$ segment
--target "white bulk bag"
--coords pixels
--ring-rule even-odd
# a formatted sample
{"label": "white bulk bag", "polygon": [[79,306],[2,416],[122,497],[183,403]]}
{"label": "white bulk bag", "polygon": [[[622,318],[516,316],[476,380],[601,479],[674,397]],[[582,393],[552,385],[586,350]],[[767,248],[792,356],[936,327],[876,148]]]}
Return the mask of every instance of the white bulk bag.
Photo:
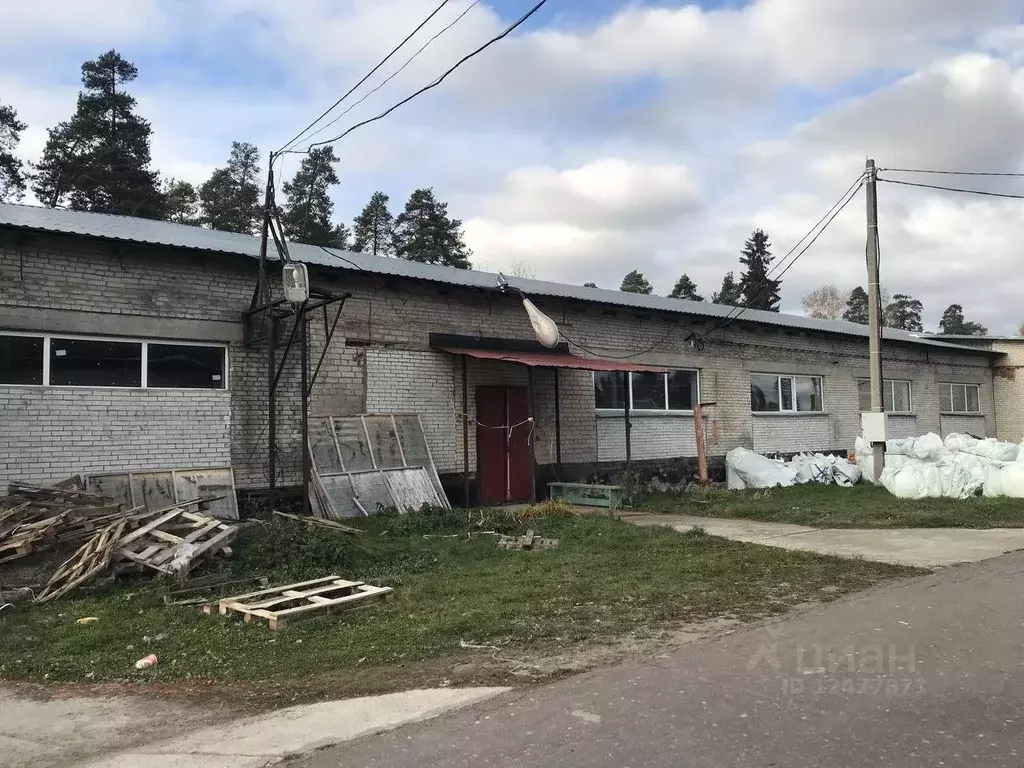
{"label": "white bulk bag", "polygon": [[793,486],[796,481],[795,472],[780,461],[775,461],[740,446],[729,451],[726,456],[728,488],[735,490],[746,488],[766,488],[778,486]]}

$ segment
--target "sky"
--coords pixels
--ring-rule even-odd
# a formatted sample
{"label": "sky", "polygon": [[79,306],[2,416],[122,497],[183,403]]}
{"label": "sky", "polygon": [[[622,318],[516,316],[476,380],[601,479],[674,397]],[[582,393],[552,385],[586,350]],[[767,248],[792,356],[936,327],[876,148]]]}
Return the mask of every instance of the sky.
{"label": "sky", "polygon": [[[790,250],[860,175],[869,156],[881,167],[1024,173],[1024,0],[706,0],[700,3],[551,0],[518,31],[462,67],[439,87],[335,144],[341,183],[333,192],[338,220],[351,221],[376,189],[388,194],[396,214],[415,187],[430,186],[462,222],[477,269],[519,270],[542,279],[617,288],[624,274],[636,268],[664,295],[683,271],[709,296],[737,264],[743,242],[756,227],[768,232],[778,257]],[[162,175],[201,183],[227,156],[232,139],[255,143],[267,158],[353,85],[438,4],[433,0],[37,0],[6,6],[0,32],[0,101],[14,106],[28,127],[18,151],[27,161],[39,157],[49,127],[73,113],[82,63],[113,47],[139,68],[131,90],[153,128],[153,165]],[[878,184],[882,283],[890,293],[907,293],[923,301],[925,329],[934,330],[943,310],[953,302],[994,333],[1014,333],[1024,318],[1024,201]],[[357,100],[471,4],[467,14],[396,77],[315,138],[328,138],[408,95],[522,15],[534,0],[451,0],[405,49],[328,119]],[[782,310],[799,314],[803,295],[828,282],[845,291],[865,283],[865,205],[861,191],[783,278]],[[882,170],[881,177],[1024,195],[1024,178],[928,176]],[[286,154],[278,168],[285,179],[296,171],[300,157]]]}

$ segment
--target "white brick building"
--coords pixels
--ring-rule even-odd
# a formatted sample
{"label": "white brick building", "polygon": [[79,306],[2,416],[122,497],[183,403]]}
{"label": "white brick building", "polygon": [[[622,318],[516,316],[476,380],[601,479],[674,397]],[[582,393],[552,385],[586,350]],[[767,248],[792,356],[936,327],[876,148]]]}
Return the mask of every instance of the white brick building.
{"label": "white brick building", "polygon": [[[310,415],[349,415],[367,412],[419,412],[439,470],[456,497],[467,472],[474,490],[497,472],[507,480],[532,468],[537,485],[551,479],[610,475],[622,468],[626,453],[623,374],[559,366],[587,357],[593,367],[650,369],[631,376],[631,454],[635,464],[670,476],[691,475],[696,445],[692,405],[701,400],[708,453],[713,461],[738,444],[763,452],[850,449],[857,432],[867,370],[866,327],[749,310],[719,331],[729,307],[527,280],[511,280],[557,322],[570,344],[555,357],[542,358],[519,298],[498,290],[496,276],[297,245],[292,256],[309,264],[314,284],[334,293],[351,293],[310,395]],[[0,484],[14,477],[46,482],[74,472],[233,464],[239,487],[257,489],[268,486],[268,354],[245,344],[241,314],[250,307],[257,274],[257,239],[154,221],[0,204]],[[1014,345],[941,341],[887,330],[883,361],[893,435],[959,431],[1020,440],[1024,430],[1015,374],[1020,354]],[[294,355],[282,374],[277,400],[277,482],[294,485],[300,461],[299,366]],[[525,412],[534,421],[495,441],[477,422],[499,426]],[[311,369],[324,351],[324,323],[309,322]],[[497,351],[533,364],[486,359]],[[509,459],[525,446],[528,465]],[[707,345],[701,352],[688,339],[704,337]],[[439,347],[468,349],[468,354],[452,354]]]}

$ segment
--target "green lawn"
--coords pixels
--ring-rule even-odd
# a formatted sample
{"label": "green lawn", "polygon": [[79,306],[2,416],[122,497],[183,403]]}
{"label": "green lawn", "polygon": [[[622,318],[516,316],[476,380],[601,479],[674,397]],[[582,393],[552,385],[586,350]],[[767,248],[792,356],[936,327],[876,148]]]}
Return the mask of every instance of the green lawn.
{"label": "green lawn", "polygon": [[[276,522],[248,529],[236,542],[233,576],[265,575],[278,584],[332,573],[394,588],[394,600],[335,618],[307,620],[273,632],[260,624],[204,614],[196,607],[168,607],[150,578],[92,593],[77,593],[43,606],[20,606],[0,612],[0,678],[58,681],[182,681],[194,678],[220,681],[287,680],[368,670],[415,669],[416,663],[466,657],[459,641],[498,646],[508,655],[565,653],[586,644],[676,627],[684,623],[725,616],[744,620],[782,611],[797,603],[828,599],[916,570],[736,543],[695,532],[683,535],[667,529],[633,526],[609,517],[543,518],[528,523],[539,534],[561,539],[559,549],[529,552],[499,550],[492,535],[446,538],[423,536],[467,531],[465,510],[439,516],[362,520],[367,532],[358,536],[308,529],[301,523]],[[160,664],[145,672],[134,671],[133,661],[151,652],[158,654]],[[95,615],[99,621],[78,626],[76,618]]]}
{"label": "green lawn", "polygon": [[648,511],[728,518],[741,518],[821,527],[852,528],[963,527],[967,528],[1024,527],[1024,499],[974,497],[963,500],[941,498],[911,501],[897,498],[880,486],[862,484],[848,488],[831,485],[809,484],[795,487],[731,492],[720,489],[695,488],[679,494],[650,494],[636,506]]}

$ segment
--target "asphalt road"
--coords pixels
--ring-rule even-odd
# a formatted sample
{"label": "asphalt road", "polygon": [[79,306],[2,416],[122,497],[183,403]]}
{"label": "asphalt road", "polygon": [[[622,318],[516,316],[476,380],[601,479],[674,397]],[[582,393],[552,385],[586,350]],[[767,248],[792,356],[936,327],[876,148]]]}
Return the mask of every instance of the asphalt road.
{"label": "asphalt road", "polygon": [[543,687],[515,692],[440,718],[298,758],[288,765],[315,768],[378,766],[473,766],[585,766],[644,767],[895,766],[906,768],[949,766],[1023,766],[1024,758],[1024,552],[892,584],[797,615],[684,647],[670,656],[606,669]]}

